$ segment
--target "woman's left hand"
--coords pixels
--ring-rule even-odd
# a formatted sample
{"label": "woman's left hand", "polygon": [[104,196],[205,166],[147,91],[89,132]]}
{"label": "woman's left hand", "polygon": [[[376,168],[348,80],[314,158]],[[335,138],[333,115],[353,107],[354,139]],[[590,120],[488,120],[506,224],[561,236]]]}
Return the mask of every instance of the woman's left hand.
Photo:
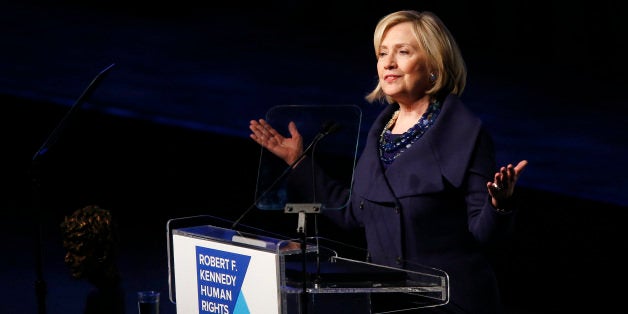
{"label": "woman's left hand", "polygon": [[504,206],[509,203],[509,198],[513,195],[515,186],[520,174],[527,165],[528,164],[527,160],[522,160],[515,166],[509,164],[505,167],[501,167],[499,171],[495,173],[493,182],[487,182],[487,187],[489,195],[492,197],[492,204],[496,209],[507,210]]}

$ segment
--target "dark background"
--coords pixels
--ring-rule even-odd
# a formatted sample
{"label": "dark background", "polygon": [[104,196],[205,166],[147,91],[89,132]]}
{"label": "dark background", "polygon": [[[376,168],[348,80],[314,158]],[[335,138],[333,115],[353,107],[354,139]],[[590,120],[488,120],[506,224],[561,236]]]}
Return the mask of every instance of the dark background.
{"label": "dark background", "polygon": [[[172,218],[209,214],[234,220],[253,203],[260,150],[248,137],[248,122],[278,105],[358,105],[363,111],[364,131],[381,108],[362,100],[374,85],[376,73],[371,34],[379,18],[396,9],[431,10],[439,15],[457,38],[468,64],[469,82],[462,99],[482,117],[495,139],[501,165],[527,158],[530,163],[519,183],[523,210],[510,248],[494,252],[506,303],[512,313],[542,313],[574,309],[619,310],[622,295],[611,287],[622,284],[626,242],[625,227],[628,192],[626,109],[627,31],[626,12],[617,1],[551,1],[476,2],[472,1],[366,1],[346,4],[339,1],[301,1],[231,2],[199,6],[191,1],[146,4],[135,1],[31,1],[0,4],[0,94],[2,159],[0,171],[3,238],[8,247],[3,255],[0,313],[35,313],[35,255],[41,248],[44,278],[48,286],[46,309],[50,313],[80,313],[88,284],[71,280],[65,267],[57,225],[76,208],[95,203],[111,210],[119,222],[123,240],[121,267],[127,292],[129,313],[135,313],[135,290],[156,289],[162,292],[162,313],[174,313],[176,307],[167,300],[166,222]],[[33,156],[98,71],[115,62],[115,66],[86,104],[76,113],[37,169],[42,188],[33,194]],[[247,221],[294,231],[296,218],[273,212],[254,210]]]}

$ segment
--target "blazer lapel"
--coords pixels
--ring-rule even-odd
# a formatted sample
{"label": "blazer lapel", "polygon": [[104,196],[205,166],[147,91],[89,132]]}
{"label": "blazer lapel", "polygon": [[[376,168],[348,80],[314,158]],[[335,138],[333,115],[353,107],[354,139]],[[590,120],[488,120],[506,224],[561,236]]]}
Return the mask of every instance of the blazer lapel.
{"label": "blazer lapel", "polygon": [[[378,117],[369,132],[365,148],[356,167],[356,173],[354,187],[354,193],[367,199],[378,202],[394,202],[399,198],[442,191],[446,180],[455,187],[460,187],[464,179],[466,169],[472,154],[474,146],[481,124],[480,120],[476,117],[454,96],[448,96],[444,102],[442,110],[434,124],[422,137],[403,153],[386,169],[382,167],[379,157],[378,149],[380,132],[393,113],[397,109],[397,105],[392,105],[385,109]],[[395,193],[391,192],[386,182],[386,177]]]}

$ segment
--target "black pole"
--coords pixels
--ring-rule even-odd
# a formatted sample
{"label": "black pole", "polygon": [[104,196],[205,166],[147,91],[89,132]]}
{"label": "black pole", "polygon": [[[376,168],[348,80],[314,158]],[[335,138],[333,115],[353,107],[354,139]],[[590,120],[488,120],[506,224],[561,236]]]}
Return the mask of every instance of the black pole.
{"label": "black pole", "polygon": [[43,215],[40,206],[40,180],[37,166],[33,165],[31,169],[31,185],[32,191],[31,200],[31,204],[37,216],[35,251],[35,263],[36,271],[35,291],[39,314],[46,314],[46,302],[47,286],[43,274],[43,248],[42,244],[43,230]]}
{"label": "black pole", "polygon": [[301,243],[302,265],[303,273],[302,282],[301,305],[301,314],[307,314],[308,310],[308,304],[309,300],[307,290],[308,281],[307,257],[306,255],[307,251],[307,247],[306,222],[307,214],[304,212],[299,212],[299,219],[303,219],[301,226],[298,226],[298,231],[301,236]]}

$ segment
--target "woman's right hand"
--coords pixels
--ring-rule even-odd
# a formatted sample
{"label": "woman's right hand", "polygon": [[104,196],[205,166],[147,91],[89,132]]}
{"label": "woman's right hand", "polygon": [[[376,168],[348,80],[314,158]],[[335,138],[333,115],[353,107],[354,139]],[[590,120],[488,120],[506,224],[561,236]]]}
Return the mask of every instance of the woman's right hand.
{"label": "woman's right hand", "polygon": [[263,119],[251,120],[249,127],[252,132],[250,138],[283,160],[289,165],[293,165],[301,155],[303,151],[303,140],[297,128],[295,123],[291,121],[288,126],[290,137],[285,137],[280,134],[269,124]]}

